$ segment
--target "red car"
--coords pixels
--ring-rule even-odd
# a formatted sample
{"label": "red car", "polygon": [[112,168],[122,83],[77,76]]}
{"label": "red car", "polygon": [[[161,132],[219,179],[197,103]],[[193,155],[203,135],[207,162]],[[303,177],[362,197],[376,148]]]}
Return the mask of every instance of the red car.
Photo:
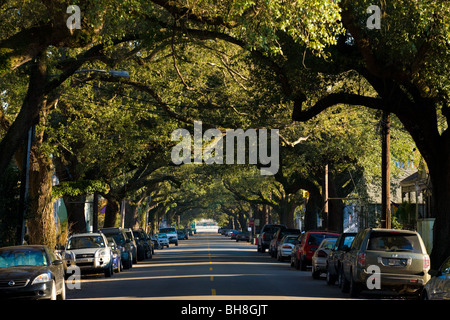
{"label": "red car", "polygon": [[305,271],[307,266],[312,264],[312,257],[315,251],[319,246],[323,239],[328,238],[336,238],[340,235],[337,233],[318,231],[310,231],[303,233],[298,244],[294,247],[293,252],[291,258],[291,265],[300,270]]}

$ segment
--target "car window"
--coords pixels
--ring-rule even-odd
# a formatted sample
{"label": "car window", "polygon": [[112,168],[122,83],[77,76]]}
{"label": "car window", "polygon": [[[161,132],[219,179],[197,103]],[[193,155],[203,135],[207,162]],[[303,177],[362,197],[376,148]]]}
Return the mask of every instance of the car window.
{"label": "car window", "polygon": [[176,229],[174,228],[163,228],[158,231],[161,233],[176,233]]}
{"label": "car window", "polygon": [[417,235],[415,234],[397,232],[375,231],[371,233],[369,241],[367,250],[384,251],[402,251],[418,253],[422,253],[422,249]]}
{"label": "car window", "polygon": [[449,274],[450,274],[450,256],[442,265],[440,269],[442,274],[444,275]]}
{"label": "car window", "polygon": [[24,249],[26,250],[4,250],[0,251],[0,268],[3,268],[19,266],[44,266],[48,265],[47,258],[43,251],[37,250],[30,250]]}
{"label": "car window", "polygon": [[102,248],[106,246],[102,236],[87,236],[85,237],[74,237],[70,239],[68,243],[67,248],[69,250],[88,248]]}
{"label": "car window", "polygon": [[309,235],[308,241],[308,245],[320,245],[321,242],[326,238],[335,238],[339,237],[337,235],[323,234],[315,234],[313,233]]}
{"label": "car window", "polygon": [[346,247],[350,248],[353,241],[355,237],[356,236],[348,236],[344,238],[344,243],[343,241],[342,246],[348,246]]}

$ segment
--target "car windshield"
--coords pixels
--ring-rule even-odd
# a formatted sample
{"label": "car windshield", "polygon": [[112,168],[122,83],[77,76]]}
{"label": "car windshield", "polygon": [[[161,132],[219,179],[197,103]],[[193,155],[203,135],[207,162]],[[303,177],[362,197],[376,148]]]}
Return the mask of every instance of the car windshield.
{"label": "car windshield", "polygon": [[286,237],[284,241],[284,243],[289,243],[296,244],[298,241],[298,237]]}
{"label": "car windshield", "polygon": [[328,249],[330,249],[331,250],[334,246],[337,240],[338,239],[332,239],[330,240],[329,240],[324,243],[323,244],[323,248]]}
{"label": "car windshield", "polygon": [[159,230],[161,233],[176,233],[175,228],[163,228]]}
{"label": "car windshield", "polygon": [[83,237],[74,237],[69,240],[67,247],[68,250],[80,249],[89,248],[101,248],[105,247],[105,244],[102,237],[100,236],[87,236]]}
{"label": "car windshield", "polygon": [[370,236],[368,246],[368,250],[383,251],[393,252],[394,251],[402,251],[418,253],[422,253],[422,249],[417,235],[415,234],[396,232],[374,231]]}
{"label": "car windshield", "polygon": [[320,245],[323,239],[328,238],[337,238],[338,236],[339,235],[327,234],[315,234],[313,233],[309,235],[308,244],[309,245]]}
{"label": "car windshield", "polygon": [[0,268],[14,267],[19,266],[44,266],[48,265],[46,256],[43,251],[38,250],[24,249],[12,250],[6,249],[0,251]]}

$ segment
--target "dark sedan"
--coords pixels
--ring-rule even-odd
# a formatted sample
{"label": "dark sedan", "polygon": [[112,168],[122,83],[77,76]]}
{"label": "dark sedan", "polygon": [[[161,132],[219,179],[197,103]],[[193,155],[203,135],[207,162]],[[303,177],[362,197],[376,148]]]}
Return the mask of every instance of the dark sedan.
{"label": "dark sedan", "polygon": [[66,293],[65,288],[63,261],[56,258],[53,252],[45,246],[39,245],[34,245],[30,246],[13,246],[0,248],[0,297],[7,298],[49,299],[54,300],[58,299],[65,300]]}

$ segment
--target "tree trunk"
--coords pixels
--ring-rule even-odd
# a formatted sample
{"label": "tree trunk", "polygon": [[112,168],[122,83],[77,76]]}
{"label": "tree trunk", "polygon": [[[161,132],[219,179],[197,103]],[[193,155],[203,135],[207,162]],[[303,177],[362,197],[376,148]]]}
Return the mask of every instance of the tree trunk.
{"label": "tree trunk", "polygon": [[56,231],[52,197],[52,179],[53,169],[52,160],[47,155],[43,154],[38,151],[39,144],[33,147],[30,159],[30,188],[29,192],[30,200],[30,213],[27,222],[29,238],[28,244],[42,244],[47,246],[51,249],[54,249],[56,244]]}
{"label": "tree trunk", "polygon": [[441,164],[429,166],[432,185],[433,201],[432,206],[435,217],[433,232],[433,248],[430,257],[432,269],[438,269],[445,259],[450,256],[449,236],[450,232],[450,160],[446,155],[448,153],[443,150],[439,156],[439,160],[436,162]]}
{"label": "tree trunk", "polygon": [[107,201],[107,204],[105,212],[104,228],[111,227],[115,227],[116,225],[116,221],[119,214],[120,209],[120,205],[118,200],[109,195],[104,195],[104,197]]}
{"label": "tree trunk", "polygon": [[77,196],[73,197],[69,196],[63,196],[64,201],[67,211],[68,221],[68,225],[70,228],[70,232],[79,233],[86,232],[86,222],[84,209],[86,196]]}

